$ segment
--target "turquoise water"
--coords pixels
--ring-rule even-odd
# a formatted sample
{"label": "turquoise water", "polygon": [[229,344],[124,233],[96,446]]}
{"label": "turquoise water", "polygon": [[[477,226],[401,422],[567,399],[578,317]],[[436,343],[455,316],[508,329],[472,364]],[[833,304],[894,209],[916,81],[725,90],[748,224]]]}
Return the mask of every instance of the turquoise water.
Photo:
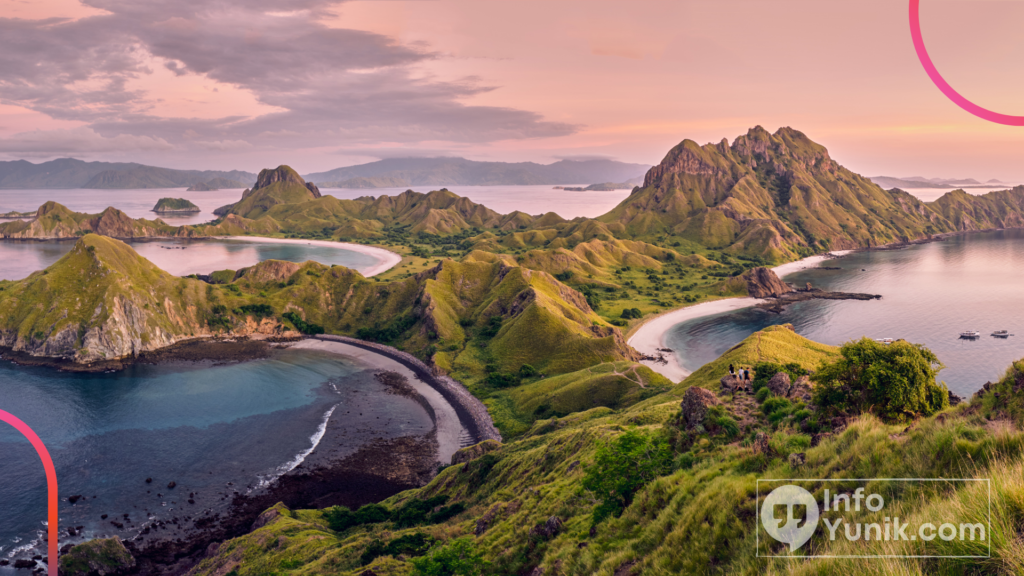
{"label": "turquoise water", "polygon": [[[243,492],[278,474],[302,452],[310,449],[327,413],[333,408],[332,425],[342,425],[348,445],[335,448],[341,457],[373,439],[425,433],[433,426],[427,413],[412,400],[387,394],[368,368],[342,356],[307,350],[277,350],[267,359],[232,364],[184,363],[134,366],[119,372],[103,374],[69,374],[46,368],[24,368],[0,361],[0,407],[27,422],[46,444],[55,462],[62,500],[60,512],[61,544],[78,542],[84,538],[67,538],[66,526],[83,526],[85,538],[114,534],[130,538],[148,521],[223,510],[233,489]],[[13,428],[0,424],[0,558],[13,557],[20,547],[38,544],[45,517],[45,476],[35,451]],[[132,520],[121,530],[114,528],[109,519],[121,520],[125,513]],[[72,506],[66,499],[79,494],[84,498]],[[170,481],[178,483],[173,491],[166,488]],[[193,492],[196,505],[185,502]]]}
{"label": "turquoise water", "polygon": [[[955,393],[969,397],[986,382],[1000,378],[1012,362],[1024,357],[1024,230],[1010,230],[957,236],[942,242],[919,245],[900,250],[859,252],[825,264],[842,270],[804,270],[785,277],[786,281],[802,286],[806,281],[825,289],[883,295],[880,301],[807,301],[790,306],[783,314],[772,314],[753,308],[688,321],[672,328],[665,339],[683,366],[691,371],[714,359],[753,332],[774,324],[791,323],[799,334],[816,341],[836,345],[865,336],[873,338],[901,338],[928,346],[946,366],[938,375]],[[959,332],[978,329],[983,337],[973,342],[959,339]],[[1005,329],[1016,335],[1006,340],[989,337],[992,332]]]}
{"label": "turquoise water", "polygon": [[[243,268],[270,259],[300,262],[311,260],[327,265],[336,264],[364,272],[377,265],[378,258],[338,247],[296,243],[259,243],[242,240],[214,239],[190,240],[186,239],[133,241],[129,243],[138,253],[162,269],[174,275],[205,274],[218,270]],[[23,278],[54,263],[74,246],[74,240],[50,241],[31,241],[9,240],[0,242],[0,280],[15,280]]]}

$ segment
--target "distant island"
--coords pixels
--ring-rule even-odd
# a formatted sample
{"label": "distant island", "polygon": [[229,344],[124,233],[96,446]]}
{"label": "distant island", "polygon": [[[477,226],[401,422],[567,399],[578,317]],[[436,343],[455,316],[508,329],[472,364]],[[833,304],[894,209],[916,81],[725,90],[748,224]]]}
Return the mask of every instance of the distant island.
{"label": "distant island", "polygon": [[609,182],[593,184],[585,187],[571,187],[555,186],[554,189],[561,189],[567,191],[604,191],[629,190],[642,182],[642,179],[636,179],[636,183],[615,183]]}
{"label": "distant island", "polygon": [[162,213],[196,213],[202,210],[190,201],[186,199],[176,198],[161,198],[156,204],[152,210],[153,212]]}
{"label": "distant island", "polygon": [[909,189],[932,188],[964,189],[977,188],[994,188],[1002,186],[1009,188],[1013,185],[993,178],[983,183],[972,178],[962,179],[911,177],[901,178],[885,176],[868,177],[874,183],[886,189],[897,188],[905,190]]}
{"label": "distant island", "polygon": [[[639,181],[651,166],[643,164],[633,164],[604,159],[590,160],[562,160],[551,164],[495,162],[481,162],[451,157],[445,158],[394,158],[312,174],[307,177],[319,187],[364,189],[385,188],[407,188],[413,186],[490,185],[562,185],[583,182],[628,182],[634,179]],[[135,163],[87,162],[76,159],[64,158],[36,164],[24,160],[0,162],[0,189],[140,189],[188,187],[193,191],[249,187],[257,178],[257,174],[243,171],[181,170],[149,166]]]}
{"label": "distant island", "polygon": [[497,185],[561,185],[585,182],[625,182],[635,179],[639,182],[651,166],[643,164],[633,164],[604,159],[590,160],[563,160],[549,164],[530,162],[511,163],[507,162],[483,162],[451,157],[445,158],[395,158],[308,175],[309,180],[324,188],[382,188],[420,186]]}
{"label": "distant island", "polygon": [[221,177],[217,177],[206,182],[202,182],[191,185],[186,191],[216,191],[220,189],[238,189],[247,188],[247,184],[238,180],[234,180]]}

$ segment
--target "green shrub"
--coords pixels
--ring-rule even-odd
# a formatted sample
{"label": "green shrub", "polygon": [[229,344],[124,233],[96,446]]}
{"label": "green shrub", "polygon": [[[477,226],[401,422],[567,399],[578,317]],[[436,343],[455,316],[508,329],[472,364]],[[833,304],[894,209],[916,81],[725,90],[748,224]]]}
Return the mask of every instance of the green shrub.
{"label": "green shrub", "polygon": [[610,516],[619,516],[631,502],[635,493],[652,480],[671,471],[672,465],[672,449],[663,437],[630,429],[612,441],[597,448],[594,465],[587,467],[582,486],[591,491],[602,502],[594,510],[592,523],[596,524]]}
{"label": "green shrub", "polygon": [[400,317],[389,324],[384,326],[376,324],[372,327],[365,327],[357,330],[357,337],[361,339],[373,341],[385,344],[389,344],[395,341],[404,333],[414,326],[416,322],[416,318],[410,315]]}
{"label": "green shrub", "polygon": [[719,404],[710,408],[704,422],[705,429],[713,433],[720,434],[727,439],[733,438],[739,435],[739,426],[735,419],[734,420],[725,408]]}
{"label": "green shrub", "polygon": [[238,309],[240,313],[254,316],[260,318],[273,316],[274,312],[272,307],[267,304],[247,304],[242,306]]}
{"label": "green shrub", "polygon": [[768,362],[759,362],[754,367],[754,375],[752,385],[754,390],[758,391],[767,384],[770,379],[780,372],[786,372],[794,383],[800,376],[808,375],[808,371],[798,364],[792,363],[784,365]]}
{"label": "green shrub", "polygon": [[630,308],[628,309],[624,309],[621,314],[620,317],[624,319],[637,319],[642,318],[643,314],[638,308]]}
{"label": "green shrub", "polygon": [[792,404],[788,399],[777,397],[772,397],[765,400],[761,406],[762,412],[769,417],[776,413],[781,412],[785,414],[792,408]]}
{"label": "green shrub", "polygon": [[485,381],[489,385],[501,388],[505,388],[515,386],[520,383],[520,378],[514,374],[493,372],[487,375]]}
{"label": "green shrub", "polygon": [[771,395],[771,391],[767,387],[763,387],[756,391],[755,397],[758,402],[765,402]]}
{"label": "green shrub", "polygon": [[483,554],[475,549],[472,537],[462,537],[431,549],[428,554],[420,558],[412,558],[413,569],[412,574],[416,576],[478,576],[488,568],[489,564],[483,558]]}
{"label": "green shrub", "polygon": [[417,533],[404,535],[385,544],[382,540],[376,539],[366,548],[360,559],[360,564],[364,566],[381,556],[396,556],[400,555],[411,556],[422,556],[428,551],[434,541],[430,536],[417,532]]}
{"label": "green shrub", "polygon": [[282,316],[291,323],[292,323],[299,332],[309,335],[324,334],[324,329],[322,326],[304,321],[299,315],[293,312],[285,312]]}
{"label": "green shrub", "polygon": [[840,350],[840,358],[832,363],[822,365],[812,378],[817,384],[814,391],[814,401],[825,413],[862,413],[870,410],[884,420],[891,422],[903,422],[920,415],[928,416],[948,406],[948,392],[944,383],[936,383],[935,376],[942,366],[935,355],[925,347],[901,341],[886,345],[863,337],[860,341],[845,343]]}
{"label": "green shrub", "polygon": [[487,325],[481,330],[480,335],[485,338],[492,338],[497,335],[501,328],[503,320],[502,316],[494,316],[489,319]]}

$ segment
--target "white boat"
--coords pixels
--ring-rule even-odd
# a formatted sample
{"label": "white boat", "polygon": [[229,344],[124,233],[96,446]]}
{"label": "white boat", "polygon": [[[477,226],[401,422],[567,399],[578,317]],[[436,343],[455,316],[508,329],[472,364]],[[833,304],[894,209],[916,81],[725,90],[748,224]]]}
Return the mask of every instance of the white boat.
{"label": "white boat", "polygon": [[1008,331],[1006,330],[999,330],[992,333],[991,336],[999,338],[1008,338],[1010,335]]}
{"label": "white boat", "polygon": [[877,343],[878,342],[884,344],[891,344],[895,341],[894,340],[893,338],[878,338],[880,339],[875,339]]}
{"label": "white boat", "polygon": [[980,337],[980,332],[975,330],[969,330],[960,333],[960,339],[976,339]]}

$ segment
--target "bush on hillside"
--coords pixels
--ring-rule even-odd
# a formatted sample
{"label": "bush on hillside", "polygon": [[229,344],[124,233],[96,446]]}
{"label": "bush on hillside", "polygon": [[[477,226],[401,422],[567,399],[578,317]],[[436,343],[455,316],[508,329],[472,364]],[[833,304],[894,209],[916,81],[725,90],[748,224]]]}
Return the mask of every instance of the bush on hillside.
{"label": "bush on hillside", "polygon": [[671,471],[673,463],[673,453],[671,447],[663,437],[634,430],[630,430],[608,443],[604,444],[597,449],[594,464],[587,468],[583,483],[584,488],[590,490],[602,502],[593,511],[593,523],[597,524],[609,516],[619,516],[631,503],[636,492],[652,480]]}
{"label": "bush on hillside", "polygon": [[623,310],[620,317],[624,319],[638,319],[643,316],[642,312],[637,308],[629,308]]}
{"label": "bush on hillside", "polygon": [[238,310],[241,314],[251,315],[258,318],[273,316],[274,312],[272,307],[267,304],[247,304],[239,307]]}
{"label": "bush on hillside", "polygon": [[791,363],[783,365],[770,362],[759,362],[753,367],[754,375],[752,385],[754,390],[758,391],[766,385],[770,379],[780,372],[786,372],[793,383],[801,376],[809,374],[809,372],[797,363]]}
{"label": "bush on hillside", "polygon": [[840,358],[832,363],[822,365],[812,378],[817,384],[814,391],[814,403],[828,413],[860,413],[870,411],[889,422],[902,422],[920,415],[930,415],[949,406],[948,391],[944,383],[936,383],[935,378],[942,365],[931,351],[921,345],[900,341],[885,345],[864,337],[859,341],[845,343],[840,350]]}
{"label": "bush on hillside", "polygon": [[386,544],[378,539],[371,542],[360,558],[360,564],[364,566],[381,556],[391,556],[396,557],[401,554],[407,556],[421,556],[429,550],[434,541],[430,536],[418,532],[413,534],[408,534],[392,540]]}
{"label": "bush on hillside", "polygon": [[451,541],[446,544],[433,548],[427,555],[420,558],[413,558],[409,561],[413,564],[412,575],[417,576],[478,576],[486,570],[490,564],[484,560],[482,552],[475,548],[472,537],[462,537]]}
{"label": "bush on hillside", "polygon": [[322,326],[304,321],[299,315],[293,312],[285,312],[282,316],[291,323],[300,332],[307,335],[315,335],[324,333],[324,329]]}

